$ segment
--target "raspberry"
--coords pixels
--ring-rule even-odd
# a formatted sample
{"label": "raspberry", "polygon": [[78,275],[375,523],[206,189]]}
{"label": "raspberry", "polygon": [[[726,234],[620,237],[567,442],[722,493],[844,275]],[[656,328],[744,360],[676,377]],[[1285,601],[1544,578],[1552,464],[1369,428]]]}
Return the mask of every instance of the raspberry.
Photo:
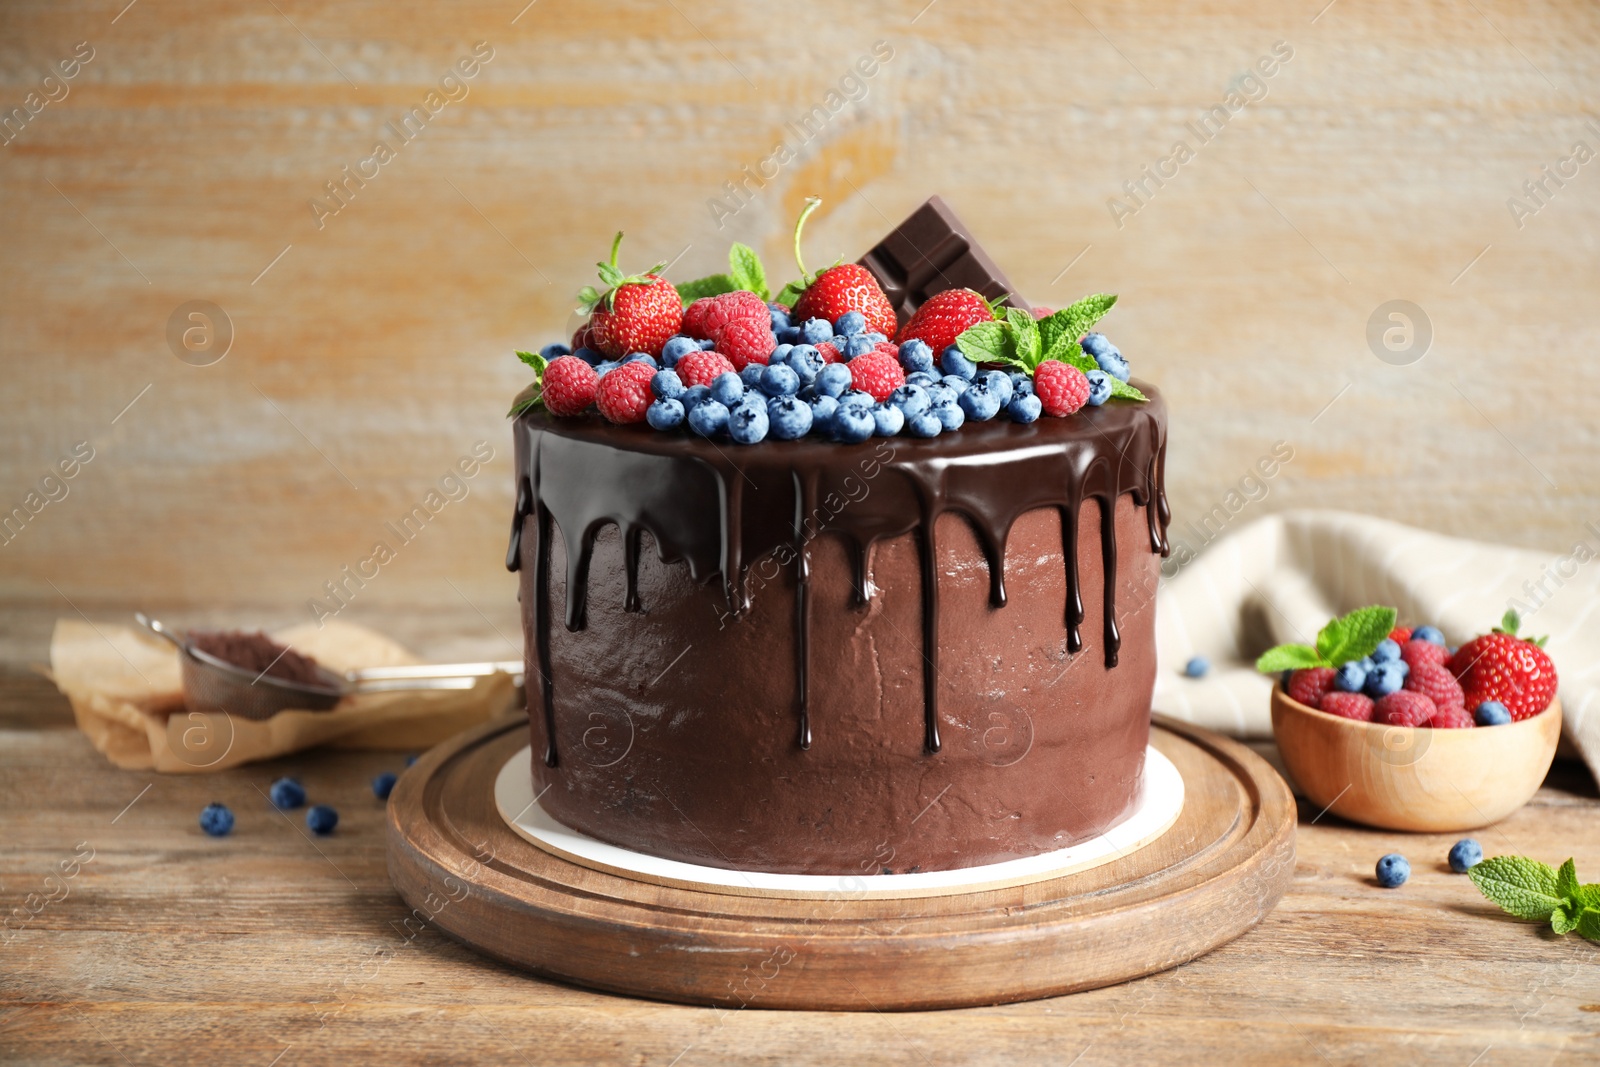
{"label": "raspberry", "polygon": [[824,364],[829,364],[843,362],[843,358],[837,347],[830,342],[825,342],[815,346],[823,360]]}
{"label": "raspberry", "polygon": [[1374,702],[1368,697],[1362,694],[1332,690],[1323,695],[1317,708],[1323,712],[1356,721],[1369,722],[1373,720],[1374,712]]}
{"label": "raspberry", "polygon": [[1419,663],[1413,667],[1404,684],[1404,689],[1422,694],[1430,699],[1439,710],[1460,709],[1465,711],[1465,697],[1461,686],[1448,669],[1441,665],[1429,663]]}
{"label": "raspberry", "polygon": [[1336,672],[1333,668],[1320,667],[1296,670],[1291,674],[1287,688],[1287,693],[1291,698],[1304,705],[1315,708],[1319,707],[1323,696],[1332,689]]}
{"label": "raspberry", "polygon": [[585,361],[575,356],[568,355],[559,357],[548,364],[543,375],[542,395],[545,406],[554,415],[564,417],[577,416],[586,410],[595,399],[599,378],[594,368]]}
{"label": "raspberry", "polygon": [[602,415],[610,422],[621,424],[644,422],[649,407],[654,398],[651,389],[651,382],[656,370],[648,363],[641,361],[621,365],[600,378],[596,398],[596,403]]}
{"label": "raspberry", "polygon": [[878,342],[875,346],[874,351],[878,352],[885,353],[894,358],[898,361],[899,355],[899,346],[892,342],[888,341]]}
{"label": "raspberry", "polygon": [[715,350],[691,352],[679,359],[674,369],[685,386],[690,387],[701,385],[709,387],[718,375],[729,372],[737,373],[728,358]]}
{"label": "raspberry", "polygon": [[696,300],[684,311],[681,329],[686,335],[703,340],[713,339],[716,331],[731,321],[742,319],[750,319],[770,326],[770,309],[756,294],[742,290]]}
{"label": "raspberry", "polygon": [[714,331],[715,350],[725,355],[732,363],[737,372],[752,364],[766,365],[777,344],[769,319],[737,318],[726,323]]}
{"label": "raspberry", "polygon": [[875,401],[882,402],[896,389],[905,384],[905,374],[898,361],[897,357],[886,352],[876,350],[850,361],[847,365],[851,373],[852,389],[871,394]]}
{"label": "raspberry", "polygon": [[1474,717],[1463,708],[1453,708],[1440,708],[1429,721],[1430,726],[1437,729],[1471,728],[1475,726]]}
{"label": "raspberry", "polygon": [[1420,665],[1424,664],[1442,666],[1448,657],[1448,652],[1445,647],[1425,640],[1410,639],[1402,643],[1400,658],[1414,670]]}
{"label": "raspberry", "polygon": [[1389,633],[1389,639],[1394,640],[1397,644],[1402,646],[1411,638],[1413,631],[1411,627],[1397,627]]}
{"label": "raspberry", "polygon": [[1052,359],[1040,363],[1034,372],[1035,393],[1040,399],[1044,414],[1055,417],[1063,417],[1074,413],[1082,408],[1089,398],[1090,386],[1085,374],[1070,364]]}
{"label": "raspberry", "polygon": [[1387,725],[1415,727],[1426,726],[1438,710],[1433,701],[1419,693],[1407,690],[1400,690],[1381,697],[1376,703],[1373,721]]}

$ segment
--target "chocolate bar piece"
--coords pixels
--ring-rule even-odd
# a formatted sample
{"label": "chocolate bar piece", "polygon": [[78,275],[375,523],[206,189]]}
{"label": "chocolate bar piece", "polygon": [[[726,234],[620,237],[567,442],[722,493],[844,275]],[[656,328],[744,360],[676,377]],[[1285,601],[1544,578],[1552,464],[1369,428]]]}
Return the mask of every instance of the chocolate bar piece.
{"label": "chocolate bar piece", "polygon": [[895,308],[901,325],[933,294],[952,288],[970,288],[992,299],[1008,294],[1007,305],[1026,309],[1029,305],[1022,300],[991,258],[977,244],[966,227],[940,197],[933,196],[857,262],[873,274]]}

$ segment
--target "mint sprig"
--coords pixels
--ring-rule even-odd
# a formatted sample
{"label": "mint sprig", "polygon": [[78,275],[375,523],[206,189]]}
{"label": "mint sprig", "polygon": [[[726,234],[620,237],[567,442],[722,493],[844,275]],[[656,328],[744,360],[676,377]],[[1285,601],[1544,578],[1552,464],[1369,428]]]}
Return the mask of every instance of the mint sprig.
{"label": "mint sprig", "polygon": [[1337,667],[1352,660],[1359,660],[1371,654],[1394,628],[1397,617],[1396,609],[1379,606],[1369,606],[1357,609],[1342,617],[1331,620],[1318,634],[1315,647],[1293,643],[1276,646],[1257,658],[1256,669],[1264,673],[1275,674],[1286,670],[1316,667]]}
{"label": "mint sprig", "polygon": [[534,370],[535,381],[521,391],[515,399],[507,417],[514,418],[539,405],[542,401],[542,379],[549,363],[540,353],[517,350],[514,354],[525,364]]}
{"label": "mint sprig", "polygon": [[[1491,632],[1502,633],[1512,636],[1520,636],[1518,632],[1520,628],[1521,620],[1519,614],[1513,609],[1508,609],[1503,616],[1500,625],[1493,628]],[[1548,635],[1535,638],[1523,638],[1538,647],[1543,648],[1548,639]]]}
{"label": "mint sprig", "polygon": [[1503,856],[1486,860],[1468,869],[1468,876],[1483,895],[1509,914],[1526,921],[1549,922],[1554,932],[1562,935],[1575,931],[1586,939],[1600,941],[1600,884],[1580,885],[1577,879],[1574,860],[1570,858],[1557,870],[1544,863],[1521,856]]}
{"label": "mint sprig", "polygon": [[748,246],[736,242],[731,245],[729,253],[729,270],[679,284],[675,286],[685,306],[698,299],[741,290],[753,292],[764,300],[771,298],[764,268],[757,253]]}
{"label": "mint sprig", "polygon": [[[957,338],[956,345],[973,362],[1002,364],[1030,374],[1044,361],[1053,360],[1067,363],[1086,373],[1099,369],[1096,361],[1083,352],[1080,340],[1117,302],[1114,294],[1093,294],[1040,320],[1035,320],[1030,312],[1014,308],[1004,308],[1004,318],[972,325]],[[1112,396],[1145,402],[1149,399],[1136,387],[1112,378]]]}

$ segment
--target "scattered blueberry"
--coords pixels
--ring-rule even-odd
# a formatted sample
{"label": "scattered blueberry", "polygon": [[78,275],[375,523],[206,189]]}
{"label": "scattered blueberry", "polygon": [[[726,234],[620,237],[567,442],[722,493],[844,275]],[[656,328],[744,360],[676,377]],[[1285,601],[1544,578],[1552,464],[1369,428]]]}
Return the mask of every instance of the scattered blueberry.
{"label": "scattered blueberry", "polygon": [[1334,681],[1334,688],[1346,692],[1361,692],[1366,682],[1367,673],[1359,661],[1350,661],[1340,666],[1337,670]]}
{"label": "scattered blueberry", "polygon": [[1030,376],[1018,373],[1011,374],[1014,393],[1025,395],[1036,395],[1035,384]]}
{"label": "scattered blueberry", "polygon": [[307,810],[306,821],[307,826],[314,834],[325,835],[332,833],[338,821],[339,816],[336,810],[329,805],[316,805]]}
{"label": "scattered blueberry", "polygon": [[847,360],[856,358],[874,350],[874,343],[866,337],[858,334],[847,338],[842,353]]}
{"label": "scattered blueberry", "polygon": [[1378,645],[1372,655],[1372,659],[1377,663],[1400,660],[1400,649],[1398,643],[1391,639],[1385,638]]}
{"label": "scattered blueberry", "polygon": [[876,403],[871,394],[857,390],[850,390],[838,397],[841,409],[849,407],[862,411],[870,412]]}
{"label": "scattered blueberry", "polygon": [[958,347],[952,345],[947,347],[941,356],[939,363],[940,369],[947,375],[953,375],[969,381],[976,376],[977,370],[976,364],[965,357]]}
{"label": "scattered blueberry", "polygon": [[1102,370],[1091,370],[1085,374],[1091,389],[1086,403],[1090,406],[1101,406],[1111,397],[1112,393],[1111,377]]}
{"label": "scattered blueberry", "polygon": [[759,390],[762,372],[766,369],[766,365],[752,362],[746,365],[744,369],[737,373],[746,391]]}
{"label": "scattered blueberry", "polygon": [[925,387],[940,383],[940,377],[930,372],[920,371],[912,372],[907,375],[907,383],[920,385]]}
{"label": "scattered blueberry", "polygon": [[573,354],[593,366],[597,367],[604,362],[604,355],[598,351],[584,347],[576,350]]}
{"label": "scattered blueberry", "polygon": [[936,408],[947,405],[955,406],[958,394],[946,385],[940,382],[925,387],[930,399],[930,408]]}
{"label": "scattered blueberry", "polygon": [[800,381],[798,374],[791,368],[783,365],[769,366],[760,369],[758,387],[769,397],[793,396],[798,392]]}
{"label": "scattered blueberry", "polygon": [[670,338],[664,345],[662,351],[662,362],[665,367],[673,367],[680,358],[690,352],[698,350],[698,343],[695,339],[681,335]]}
{"label": "scattered blueberry", "polygon": [[1448,862],[1452,872],[1460,874],[1464,873],[1483,860],[1483,853],[1480,843],[1473,839],[1462,839],[1451,848],[1448,854]]}
{"label": "scattered blueberry", "polygon": [[697,385],[688,388],[680,398],[686,413],[692,411],[694,407],[710,397],[710,390],[708,385]]}
{"label": "scattered blueberry", "polygon": [[973,384],[958,397],[958,403],[966,418],[975,421],[985,421],[994,417],[1000,411],[1001,403],[999,396],[990,390],[985,379]]}
{"label": "scattered blueberry", "polygon": [[295,809],[305,804],[307,792],[299,781],[290,777],[283,777],[274,781],[269,788],[269,796],[273,805],[282,810]]}
{"label": "scattered blueberry", "polygon": [[839,407],[837,397],[824,395],[819,397],[811,404],[812,414],[812,431],[826,434]]}
{"label": "scattered blueberry", "polygon": [[819,392],[823,395],[837,398],[850,388],[852,381],[852,374],[847,365],[840,363],[833,363],[825,366],[816,379]]}
{"label": "scattered blueberry", "polygon": [[1112,377],[1123,382],[1127,382],[1131,374],[1131,369],[1128,362],[1113,345],[1111,351],[1095,356],[1095,360],[1100,370]]}
{"label": "scattered blueberry", "polygon": [[688,411],[687,422],[694,432],[704,437],[712,437],[726,430],[728,426],[729,410],[724,404],[708,397]]}
{"label": "scattered blueberry", "polygon": [[1030,424],[1037,420],[1042,413],[1042,403],[1038,397],[1030,392],[1026,393],[1018,392],[1007,405],[1005,410],[1008,418],[1013,422],[1021,424]]}
{"label": "scattered blueberry", "polygon": [[941,424],[944,430],[951,431],[959,429],[965,423],[965,413],[957,402],[932,408],[932,412]]}
{"label": "scattered blueberry", "polygon": [[710,393],[712,399],[731,409],[743,396],[745,391],[745,386],[739,375],[734,372],[724,372],[716,377],[711,384]]}
{"label": "scattered blueberry", "polygon": [[681,426],[686,417],[684,405],[679,399],[657,399],[646,409],[646,420],[651,427],[659,431],[667,431]]}
{"label": "scattered blueberry", "polygon": [[909,383],[897,388],[889,396],[887,402],[901,410],[907,419],[912,418],[927,411],[931,403],[928,393],[922,386]]}
{"label": "scattered blueberry", "polygon": [[800,326],[792,325],[775,331],[775,337],[779,342],[793,345],[804,343],[806,339],[804,331]]}
{"label": "scattered blueberry", "polygon": [[713,350],[715,346],[715,341],[710,339],[704,339],[697,342],[698,348],[703,351]]}
{"label": "scattered blueberry", "polygon": [[814,382],[825,366],[821,353],[814,345],[802,344],[794,347],[790,354],[787,364],[798,376],[802,383],[807,384]]}
{"label": "scattered blueberry", "polygon": [[1358,661],[1364,670],[1369,673],[1373,670],[1376,665],[1375,661],[1370,655]]}
{"label": "scattered blueberry", "polygon": [[1092,358],[1115,349],[1114,345],[1102,334],[1098,332],[1088,332],[1081,341],[1081,349]]}
{"label": "scattered blueberry", "polygon": [[235,820],[233,814],[229,808],[219,803],[210,803],[202,811],[199,818],[200,828],[208,835],[216,837],[225,836],[233,829]]}
{"label": "scattered blueberry", "polygon": [[806,321],[802,326],[803,337],[806,342],[814,345],[831,341],[834,335],[833,326],[825,320],[818,318],[813,318]]}
{"label": "scattered blueberry", "polygon": [[1474,711],[1474,719],[1476,724],[1480,726],[1492,726],[1509,724],[1512,720],[1509,710],[1501,701],[1486,701],[1479,704]]}
{"label": "scattered blueberry", "polygon": [[834,328],[838,334],[848,336],[865,333],[866,323],[864,316],[861,312],[852,310],[841,315],[834,323]]}
{"label": "scattered blueberry", "polygon": [[930,438],[937,437],[943,430],[943,423],[931,409],[920,413],[908,419],[906,427],[913,436],[924,438]]}
{"label": "scattered blueberry", "polygon": [[777,440],[795,440],[806,435],[811,429],[814,413],[809,405],[791,395],[775,397],[768,402],[769,434]]}
{"label": "scattered blueberry", "polygon": [[1366,675],[1362,689],[1365,694],[1375,699],[1394,693],[1402,688],[1406,675],[1401,668],[1405,665],[1399,661],[1388,661],[1376,664]]}
{"label": "scattered blueberry", "polygon": [[942,384],[958,397],[971,386],[971,381],[955,374],[947,374],[940,380]]}
{"label": "scattered blueberry", "polygon": [[650,381],[653,395],[659,399],[677,399],[681,398],[686,389],[679,375],[673,369],[665,369],[657,372]]}
{"label": "scattered blueberry", "polygon": [[383,772],[376,776],[371,783],[374,795],[379,799],[387,800],[397,782],[397,776],[392,772]]}
{"label": "scattered blueberry", "polygon": [[903,410],[888,403],[875,405],[872,412],[875,423],[875,433],[880,436],[896,436],[904,426],[905,418]]}
{"label": "scattered blueberry", "polygon": [[1412,640],[1423,640],[1443,647],[1446,643],[1444,636],[1438,628],[1430,625],[1426,625],[1414,629],[1411,636]]}
{"label": "scattered blueberry", "polygon": [[870,408],[864,410],[858,406],[841,403],[832,420],[833,433],[839,441],[849,444],[864,441],[876,431],[876,421]]}
{"label": "scattered blueberry", "polygon": [[617,361],[607,360],[603,360],[595,365],[597,375],[602,377],[621,364]]}
{"label": "scattered blueberry", "polygon": [[884,334],[877,332],[868,332],[863,335],[871,340],[875,345],[884,343],[889,340]]}
{"label": "scattered blueberry", "polygon": [[571,354],[571,350],[568,345],[559,343],[553,343],[545,346],[540,350],[540,355],[548,362],[565,355]]}
{"label": "scattered blueberry", "polygon": [[790,318],[788,310],[779,304],[769,303],[769,310],[772,329],[776,331],[790,326]]}
{"label": "scattered blueberry", "polygon": [[1375,874],[1380,887],[1391,889],[1400,887],[1408,880],[1410,873],[1409,863],[1402,855],[1392,853],[1384,856],[1376,863]]}
{"label": "scattered blueberry", "polygon": [[650,354],[640,352],[638,353],[631,353],[618,363],[619,366],[637,362],[644,362],[649,364],[653,368],[658,367],[657,362]]}
{"label": "scattered blueberry", "polygon": [[791,354],[796,346],[792,344],[778,344],[769,357],[768,361],[768,365],[774,366],[786,364],[789,361]]}
{"label": "scattered blueberry", "polygon": [[1004,372],[997,370],[981,372],[978,380],[987,384],[988,389],[998,397],[1002,407],[1009,402],[1015,390],[1011,377]]}
{"label": "scattered blueberry", "polygon": [[933,368],[933,357],[931,349],[926,342],[919,339],[911,339],[899,346],[899,359],[904,370],[909,374],[920,372],[929,373]]}
{"label": "scattered blueberry", "polygon": [[765,438],[769,429],[769,421],[765,399],[758,395],[752,394],[730,411],[728,431],[735,443],[746,445],[757,444]]}
{"label": "scattered blueberry", "polygon": [[1197,655],[1190,658],[1185,664],[1184,675],[1190,678],[1202,678],[1210,671],[1210,662],[1205,656]]}

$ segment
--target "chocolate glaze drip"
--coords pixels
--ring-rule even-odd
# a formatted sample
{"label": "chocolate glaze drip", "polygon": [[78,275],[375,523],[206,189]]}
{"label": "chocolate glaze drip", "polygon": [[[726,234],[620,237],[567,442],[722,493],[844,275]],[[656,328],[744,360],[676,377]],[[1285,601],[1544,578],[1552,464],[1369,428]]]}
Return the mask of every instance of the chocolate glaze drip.
{"label": "chocolate glaze drip", "polygon": [[[1104,570],[1103,630],[1106,666],[1115,667],[1121,640],[1115,617],[1116,557],[1113,516],[1116,500],[1125,492],[1147,512],[1151,551],[1166,555],[1169,512],[1164,492],[1165,408],[1157,390],[1141,385],[1151,403],[1113,401],[1066,419],[1042,419],[1028,427],[1002,422],[973,424],[937,439],[881,438],[853,447],[812,439],[747,448],[591,419],[553,419],[541,411],[526,413],[515,424],[518,496],[506,566],[517,571],[531,550],[535,569],[534,643],[546,728],[548,765],[555,766],[553,687],[549,675],[549,562],[552,535],[561,537],[567,563],[565,624],[571,632],[585,628],[589,566],[595,538],[606,524],[619,527],[625,549],[627,611],[649,611],[638,599],[637,570],[642,534],[648,531],[662,562],[683,562],[698,583],[719,577],[729,612],[737,619],[750,609],[747,566],[775,552],[796,563],[796,743],[808,749],[813,734],[808,709],[811,611],[809,542],[821,533],[841,534],[852,548],[857,604],[871,599],[871,551],[877,540],[915,533],[922,562],[925,748],[939,751],[938,678],[939,601],[937,519],[958,512],[971,524],[990,567],[992,606],[1003,611],[1005,546],[1012,525],[1023,513],[1052,506],[1061,512],[1067,592],[1064,614],[1069,652],[1081,651],[1084,611],[1079,588],[1077,531],[1080,508],[1087,498],[1099,504]],[[530,551],[523,546],[524,525],[532,519],[536,539]]]}

